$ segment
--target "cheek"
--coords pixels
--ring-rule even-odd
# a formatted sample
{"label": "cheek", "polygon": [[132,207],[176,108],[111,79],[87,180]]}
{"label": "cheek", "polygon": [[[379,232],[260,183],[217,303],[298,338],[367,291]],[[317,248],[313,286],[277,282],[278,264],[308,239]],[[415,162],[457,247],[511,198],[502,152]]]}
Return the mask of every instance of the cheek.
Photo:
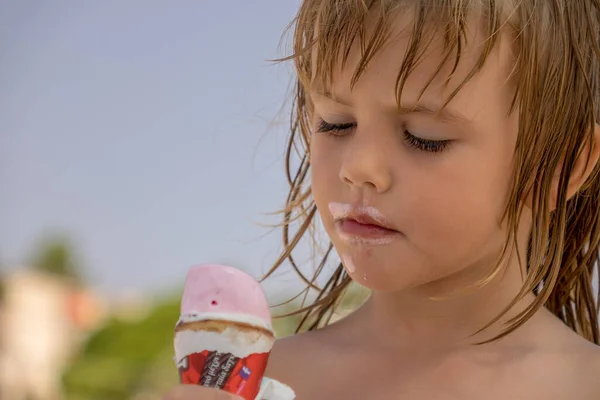
{"label": "cheek", "polygon": [[414,193],[419,194],[409,197],[407,204],[407,233],[414,241],[418,248],[437,264],[442,263],[465,264],[476,258],[481,256],[480,252],[484,252],[501,245],[504,234],[499,224],[504,208],[508,181],[499,170],[500,165],[474,163],[473,159],[463,159],[464,162],[457,161],[451,166],[447,166],[437,174],[423,174],[413,181]]}
{"label": "cheek", "polygon": [[330,201],[336,200],[334,188],[336,187],[339,179],[339,174],[340,166],[338,161],[339,157],[338,150],[333,146],[321,137],[313,135],[311,142],[310,156],[311,170],[311,189],[312,195],[319,209],[326,210]]}

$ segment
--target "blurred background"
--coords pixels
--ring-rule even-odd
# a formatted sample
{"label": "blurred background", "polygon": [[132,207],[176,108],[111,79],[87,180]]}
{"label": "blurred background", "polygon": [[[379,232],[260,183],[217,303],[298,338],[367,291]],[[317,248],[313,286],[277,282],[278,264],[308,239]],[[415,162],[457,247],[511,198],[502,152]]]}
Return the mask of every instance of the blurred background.
{"label": "blurred background", "polygon": [[[267,271],[281,250],[281,232],[263,226],[280,222],[280,216],[268,214],[283,207],[287,189],[282,163],[288,122],[286,99],[293,77],[292,66],[268,61],[289,54],[285,39],[280,45],[281,34],[296,12],[298,0],[163,1],[141,0],[84,2],[24,0],[0,3],[0,400],[26,400],[159,399],[164,390],[178,381],[171,346],[183,282],[188,267],[203,262],[229,263],[259,277]],[[303,289],[291,269],[284,268],[263,285],[272,304],[282,303]],[[276,319],[277,335],[284,336],[294,332],[297,317]],[[298,258],[311,269],[311,251],[303,244]],[[277,309],[283,313],[297,307],[297,301]],[[351,308],[359,294],[345,303]]]}

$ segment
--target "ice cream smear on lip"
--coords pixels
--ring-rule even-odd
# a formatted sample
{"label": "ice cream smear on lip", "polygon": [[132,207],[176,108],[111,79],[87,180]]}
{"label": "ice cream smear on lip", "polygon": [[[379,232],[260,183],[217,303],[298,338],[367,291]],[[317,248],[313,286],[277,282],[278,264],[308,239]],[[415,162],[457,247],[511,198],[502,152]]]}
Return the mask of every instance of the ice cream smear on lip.
{"label": "ice cream smear on lip", "polygon": [[261,400],[290,400],[294,398],[293,391],[285,385],[273,380],[268,380],[268,386],[262,379],[275,338],[271,323],[270,309],[260,284],[251,276],[235,268],[216,264],[207,264],[194,267],[189,270],[186,280],[181,305],[181,313],[175,329],[175,360],[179,370],[181,383],[194,384],[221,389],[237,395],[247,400],[254,400],[259,393]]}
{"label": "ice cream smear on lip", "polygon": [[381,212],[377,208],[370,206],[363,206],[355,207],[350,204],[334,202],[330,202],[328,206],[331,214],[336,220],[345,218],[349,217],[354,210],[359,212],[368,214],[374,219],[378,221],[384,220],[385,218]]}
{"label": "ice cream smear on lip", "polygon": [[350,204],[340,203],[334,202],[330,202],[328,206],[330,211],[334,218],[342,218],[350,214],[352,207]]}

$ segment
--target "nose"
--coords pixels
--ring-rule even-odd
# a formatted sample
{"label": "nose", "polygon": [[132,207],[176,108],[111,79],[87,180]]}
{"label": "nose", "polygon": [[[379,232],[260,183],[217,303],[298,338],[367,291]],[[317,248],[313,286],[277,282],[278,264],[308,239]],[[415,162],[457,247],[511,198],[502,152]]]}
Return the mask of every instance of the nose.
{"label": "nose", "polygon": [[389,190],[393,184],[392,154],[390,154],[396,144],[390,142],[380,135],[370,135],[366,132],[359,132],[357,131],[349,144],[341,166],[339,176],[342,181],[354,189],[369,190],[379,193],[383,193]]}

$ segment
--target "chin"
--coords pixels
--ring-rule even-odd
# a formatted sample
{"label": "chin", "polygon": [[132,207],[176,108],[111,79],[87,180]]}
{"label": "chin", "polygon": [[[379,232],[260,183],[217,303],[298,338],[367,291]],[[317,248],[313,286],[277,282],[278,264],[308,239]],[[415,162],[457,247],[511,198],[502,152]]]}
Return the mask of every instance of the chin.
{"label": "chin", "polygon": [[354,271],[350,272],[347,266],[347,272],[354,281],[365,288],[375,291],[386,292],[396,292],[401,291],[427,283],[423,276],[415,271],[411,271],[396,263],[388,268],[383,263],[371,263],[364,265],[357,263],[354,267]]}

